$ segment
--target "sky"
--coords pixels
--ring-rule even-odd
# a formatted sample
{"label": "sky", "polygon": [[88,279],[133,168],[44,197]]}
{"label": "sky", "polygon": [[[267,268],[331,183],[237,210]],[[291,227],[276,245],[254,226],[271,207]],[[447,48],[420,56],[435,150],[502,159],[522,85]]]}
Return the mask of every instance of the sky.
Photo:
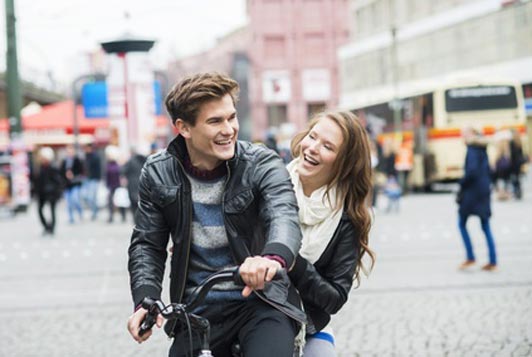
{"label": "sky", "polygon": [[[86,62],[87,54],[99,48],[99,43],[119,38],[127,31],[137,37],[156,40],[155,46],[150,52],[150,57],[156,69],[162,69],[170,59],[176,58],[196,53],[213,45],[219,37],[245,24],[247,20],[245,0],[14,0],[15,6],[18,57],[21,76],[26,79],[33,78],[38,82],[44,80],[49,71],[54,78],[64,83],[71,81],[78,75],[80,64]],[[5,70],[6,41],[5,6],[3,3],[0,14],[0,26],[2,34],[0,38],[0,72]]]}

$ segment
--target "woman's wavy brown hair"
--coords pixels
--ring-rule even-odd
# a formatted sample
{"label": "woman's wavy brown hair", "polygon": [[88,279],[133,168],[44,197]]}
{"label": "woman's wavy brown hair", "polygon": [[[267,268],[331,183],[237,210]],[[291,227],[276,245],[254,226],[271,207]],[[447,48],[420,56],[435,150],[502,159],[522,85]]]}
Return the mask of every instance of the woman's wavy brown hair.
{"label": "woman's wavy brown hair", "polygon": [[[334,163],[332,179],[327,185],[326,196],[332,187],[336,187],[337,197],[337,202],[344,202],[344,209],[349,216],[358,233],[358,244],[358,260],[354,278],[360,284],[360,271],[361,269],[367,276],[373,267],[375,260],[375,254],[369,247],[369,234],[372,220],[367,202],[372,189],[372,174],[369,139],[366,131],[358,119],[353,113],[345,111],[332,111],[317,114],[312,119],[307,129],[294,137],[291,142],[291,149],[293,157],[299,157],[301,153],[301,141],[308,134],[321,118],[326,117],[334,121],[341,129],[343,140]],[[371,263],[368,270],[364,265],[362,259],[366,253],[370,257]]]}

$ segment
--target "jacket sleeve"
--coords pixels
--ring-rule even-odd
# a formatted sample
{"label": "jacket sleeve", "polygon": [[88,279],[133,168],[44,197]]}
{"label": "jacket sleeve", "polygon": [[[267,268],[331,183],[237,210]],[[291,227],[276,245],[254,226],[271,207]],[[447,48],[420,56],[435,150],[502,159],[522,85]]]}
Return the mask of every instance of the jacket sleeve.
{"label": "jacket sleeve", "polygon": [[340,235],[338,242],[331,253],[332,254],[327,265],[318,269],[312,264],[298,254],[293,270],[289,272],[289,276],[298,290],[305,305],[309,305],[323,310],[329,314],[333,314],[339,311],[348,299],[349,292],[352,286],[355,270],[357,265],[358,249],[357,237],[354,228],[351,224],[346,224],[340,231],[335,233]]}
{"label": "jacket sleeve", "polygon": [[300,248],[301,242],[301,233],[298,220],[298,208],[292,184],[288,173],[281,159],[270,150],[265,150],[256,164],[254,175],[259,192],[260,198],[259,209],[259,215],[266,228],[266,240],[262,255],[277,255],[284,259],[287,267],[291,267]]}
{"label": "jacket sleeve", "polygon": [[130,276],[130,284],[134,305],[137,306],[146,297],[150,297],[159,299],[161,295],[162,283],[167,255],[167,247],[169,235],[169,229],[166,223],[160,208],[153,201],[152,196],[152,190],[154,186],[145,166],[142,170],[140,178],[139,189],[139,204],[137,214],[137,221],[132,233],[130,246],[128,251],[129,255],[128,268]]}

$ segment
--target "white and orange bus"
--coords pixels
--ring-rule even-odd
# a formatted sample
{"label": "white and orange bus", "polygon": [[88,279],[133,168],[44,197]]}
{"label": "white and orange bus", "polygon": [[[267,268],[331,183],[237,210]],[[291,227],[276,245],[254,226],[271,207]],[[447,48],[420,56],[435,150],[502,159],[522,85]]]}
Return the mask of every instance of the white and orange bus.
{"label": "white and orange bus", "polygon": [[[395,131],[397,124],[394,125],[394,112],[387,102],[353,110],[371,126],[382,126],[378,138],[381,143],[388,137],[396,139],[396,148],[412,148],[412,169],[408,177],[408,184],[414,188],[430,188],[433,183],[457,181],[463,174],[463,165],[465,153],[465,146],[461,137],[461,129],[469,125],[481,131],[490,138],[499,130],[514,129],[521,134],[525,147],[527,146],[526,129],[526,121],[522,88],[520,84],[512,81],[490,80],[469,80],[450,82],[436,86],[430,91],[418,95],[402,98],[400,102],[400,121],[399,132]],[[494,149],[490,147],[489,151],[491,160],[493,160]]]}

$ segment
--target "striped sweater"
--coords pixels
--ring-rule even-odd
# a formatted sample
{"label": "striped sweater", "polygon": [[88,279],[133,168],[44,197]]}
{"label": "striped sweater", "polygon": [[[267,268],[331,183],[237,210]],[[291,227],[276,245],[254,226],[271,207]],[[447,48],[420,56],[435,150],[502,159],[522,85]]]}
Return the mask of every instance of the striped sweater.
{"label": "striped sweater", "polygon": [[[185,295],[185,300],[201,282],[212,273],[222,268],[234,265],[224,225],[222,206],[222,199],[226,176],[210,179],[196,177],[186,174],[191,183],[193,207],[192,240],[188,273]],[[238,300],[243,300],[241,289],[231,282],[216,285],[207,296],[204,305],[216,304]]]}

